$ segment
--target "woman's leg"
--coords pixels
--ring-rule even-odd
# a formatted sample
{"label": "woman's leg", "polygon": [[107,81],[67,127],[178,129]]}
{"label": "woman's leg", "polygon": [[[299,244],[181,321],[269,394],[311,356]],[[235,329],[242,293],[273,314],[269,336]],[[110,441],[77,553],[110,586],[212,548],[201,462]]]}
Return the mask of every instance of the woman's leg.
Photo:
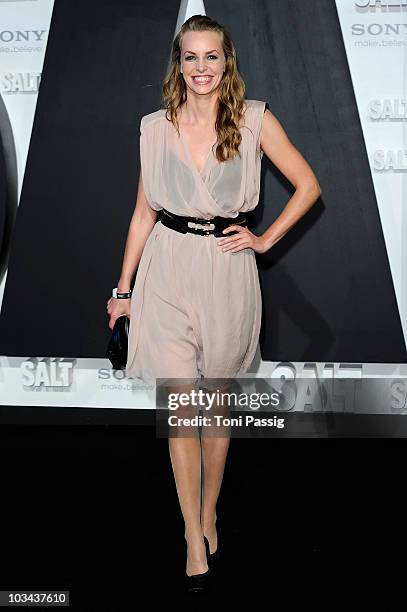
{"label": "woman's leg", "polygon": [[[230,427],[216,421],[213,417],[216,415],[223,418],[230,416],[229,406],[224,403],[221,400],[212,402],[210,409],[206,411],[207,415],[211,417],[211,425],[202,429],[202,436],[201,440],[203,467],[202,505],[201,514],[201,523],[204,536],[208,539],[210,554],[217,550],[216,507],[222,483],[227,455],[230,443]],[[207,393],[215,388],[219,391],[227,391],[228,387],[223,381],[217,386],[212,382],[210,389],[206,388]],[[219,397],[215,394],[214,398]]]}
{"label": "woman's leg", "polygon": [[202,437],[202,444],[203,470],[203,487],[202,506],[201,523],[204,536],[208,538],[210,553],[215,552],[217,548],[216,513],[216,506],[221,487],[228,450],[229,446],[230,438]]}
{"label": "woman's leg", "polygon": [[[201,446],[198,428],[186,427],[179,426],[169,434],[169,451],[181,510],[185,525],[185,538],[187,542],[187,558],[186,571],[187,575],[199,574],[205,572],[208,568],[200,518],[201,504]],[[199,409],[191,406],[183,406],[176,410],[176,416],[183,418],[190,418],[199,414]],[[176,392],[187,392],[197,386],[193,386],[177,388]]]}

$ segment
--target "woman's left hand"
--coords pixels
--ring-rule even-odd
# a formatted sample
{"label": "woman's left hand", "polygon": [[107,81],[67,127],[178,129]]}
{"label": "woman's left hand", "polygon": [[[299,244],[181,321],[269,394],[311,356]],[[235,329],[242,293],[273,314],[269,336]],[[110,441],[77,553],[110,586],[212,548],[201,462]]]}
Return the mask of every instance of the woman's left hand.
{"label": "woman's left hand", "polygon": [[[253,234],[248,228],[237,225],[231,225],[224,230],[225,238],[220,238],[216,243],[221,246],[223,251],[237,252],[246,248],[250,248],[260,254],[266,252],[267,250],[264,238]],[[239,232],[231,236],[227,236],[227,233],[232,231],[236,231]]]}

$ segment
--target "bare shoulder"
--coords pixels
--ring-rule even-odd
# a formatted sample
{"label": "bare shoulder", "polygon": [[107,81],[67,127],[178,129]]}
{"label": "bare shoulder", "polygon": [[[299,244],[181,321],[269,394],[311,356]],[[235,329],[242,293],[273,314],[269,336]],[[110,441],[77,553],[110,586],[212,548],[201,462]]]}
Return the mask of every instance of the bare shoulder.
{"label": "bare shoulder", "polygon": [[300,152],[291,141],[283,126],[275,115],[268,108],[264,113],[261,130],[260,139],[261,149],[271,161],[291,183],[296,188],[303,186],[308,189],[310,186],[321,194],[321,190],[315,175],[309,164]]}
{"label": "bare shoulder", "polygon": [[267,140],[269,143],[272,141],[280,145],[289,141],[288,137],[282,125],[278,119],[268,107],[268,105],[264,109],[262,120],[261,129],[261,146],[264,151],[263,143]]}

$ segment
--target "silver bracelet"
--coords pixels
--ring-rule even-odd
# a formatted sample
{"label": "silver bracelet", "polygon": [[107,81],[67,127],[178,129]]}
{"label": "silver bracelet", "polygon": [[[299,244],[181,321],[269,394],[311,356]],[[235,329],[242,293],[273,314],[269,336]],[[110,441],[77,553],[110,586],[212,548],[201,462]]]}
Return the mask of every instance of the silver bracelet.
{"label": "silver bracelet", "polygon": [[130,292],[122,293],[117,291],[118,288],[116,286],[112,291],[112,296],[113,298],[122,299],[127,299],[131,298],[132,294],[132,290],[128,291]]}

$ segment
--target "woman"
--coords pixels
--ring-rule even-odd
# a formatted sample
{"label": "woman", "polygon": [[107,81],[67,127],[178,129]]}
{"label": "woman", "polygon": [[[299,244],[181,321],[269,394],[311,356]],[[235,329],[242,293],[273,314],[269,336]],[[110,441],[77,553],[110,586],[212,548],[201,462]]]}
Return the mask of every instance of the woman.
{"label": "woman", "polygon": [[[209,17],[197,15],[187,20],[173,42],[171,66],[163,84],[164,108],[142,117],[140,128],[141,169],[136,206],[130,225],[120,279],[114,295],[107,304],[111,330],[120,315],[130,316],[127,375],[149,381],[159,378],[180,379],[179,390],[196,388],[201,374],[207,379],[231,378],[247,371],[255,355],[261,324],[261,298],[255,253],[262,254],[274,246],[319,198],[321,190],[312,169],[288,139],[282,127],[265,102],[244,99],[245,86],[237,69],[235,48],[225,28]],[[217,550],[216,510],[229,444],[229,435],[219,436],[174,436],[169,438],[169,449],[180,505],[184,520],[187,545],[186,575],[189,590],[201,589],[210,571],[208,565]],[[260,237],[247,228],[245,212],[255,209],[259,199],[260,169],[263,151],[297,189],[277,219]],[[133,294],[130,284],[138,265]]]}

